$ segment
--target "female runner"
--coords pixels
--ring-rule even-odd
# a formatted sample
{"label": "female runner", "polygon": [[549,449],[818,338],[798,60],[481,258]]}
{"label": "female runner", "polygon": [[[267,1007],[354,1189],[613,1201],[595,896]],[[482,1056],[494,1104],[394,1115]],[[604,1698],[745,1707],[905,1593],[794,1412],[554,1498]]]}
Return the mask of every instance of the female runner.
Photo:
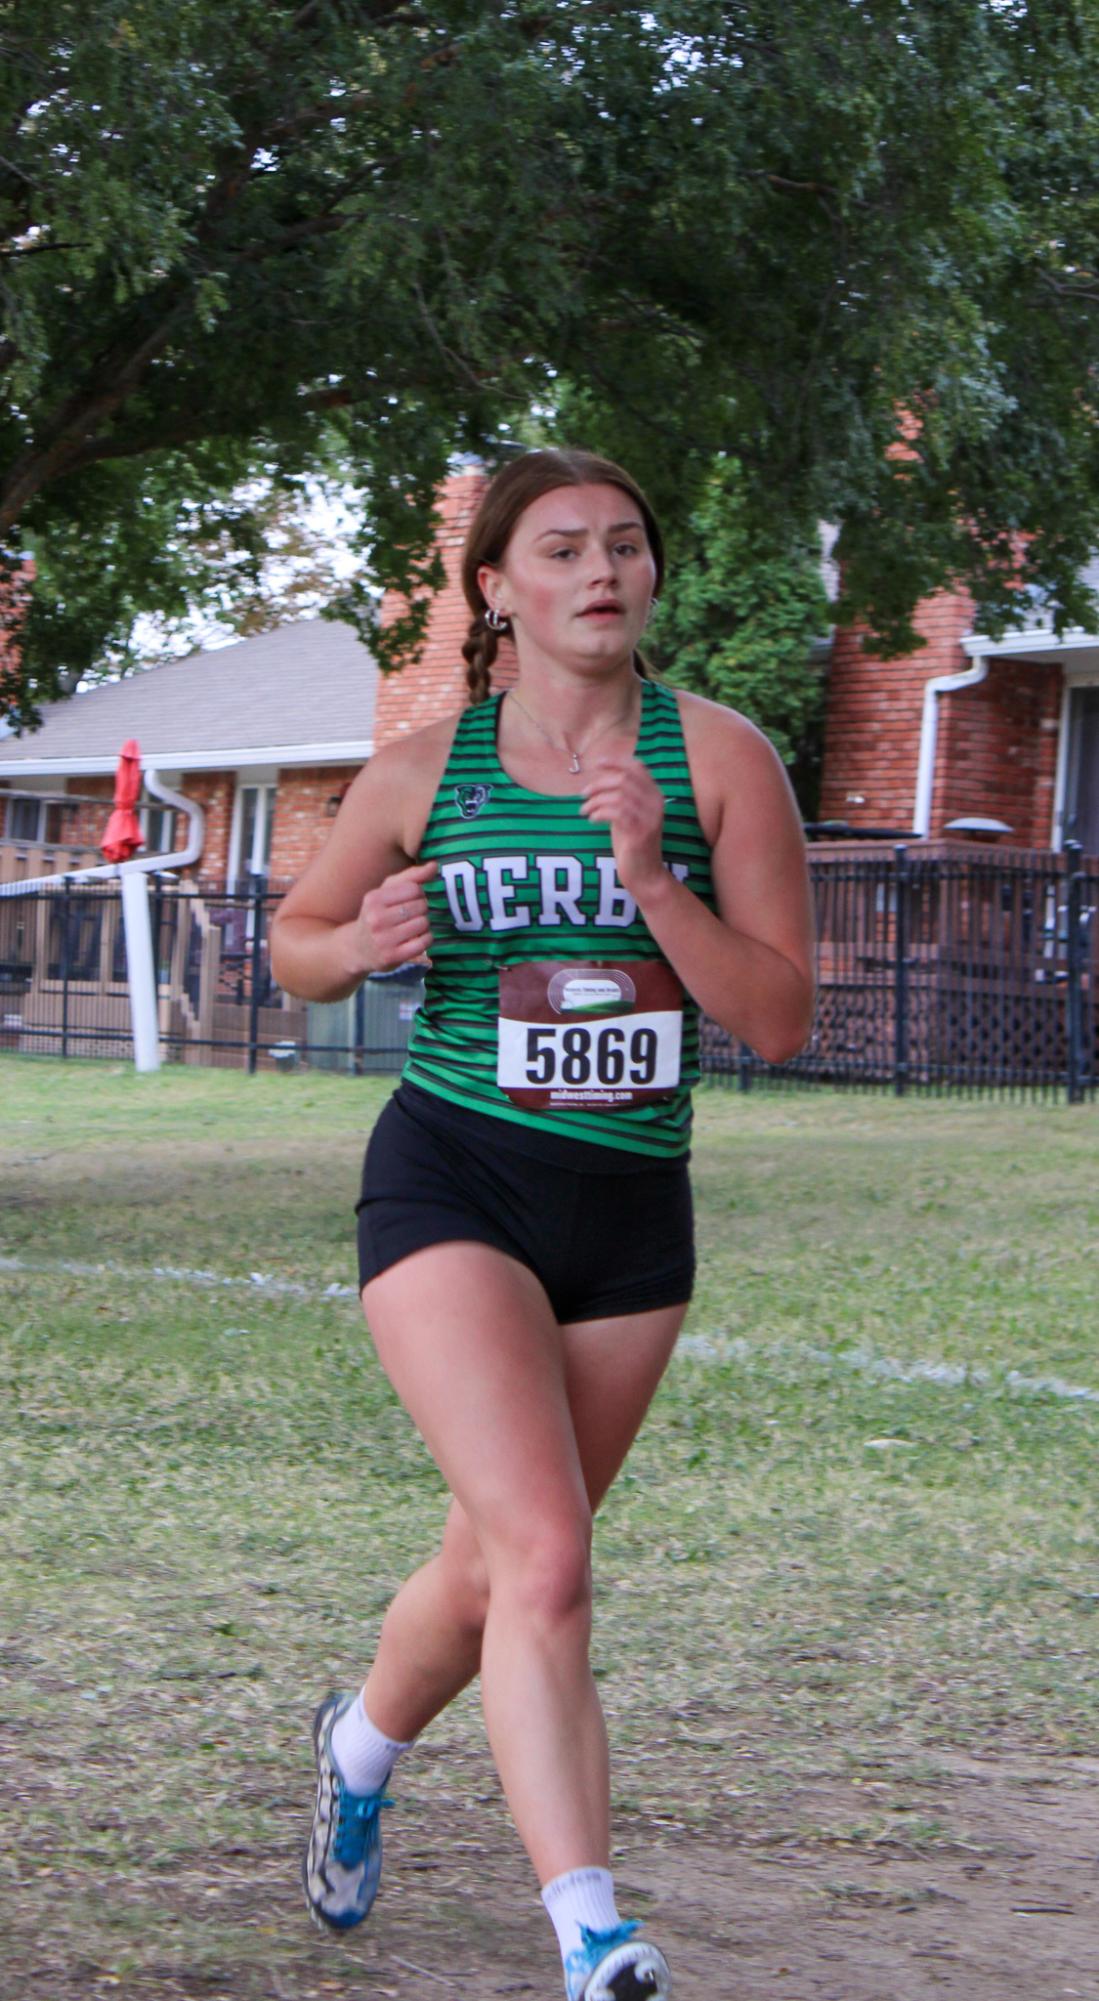
{"label": "female runner", "polygon": [[[737,713],[652,682],[636,649],[663,569],[660,534],[644,495],[619,467],[583,452],[535,451],[509,463],[489,485],[465,545],[470,707],[378,752],[352,786],[325,849],[285,899],[271,939],[275,975],[292,994],[323,1001],[348,996],[368,973],[422,958],[430,965],[402,1082],[378,1121],[368,1147],[358,1219],[363,1308],[382,1364],[453,1494],[440,1549],[396,1594],[362,1692],[328,1697],[314,1720],[319,1789],[303,1877],[313,1915],[335,1929],[360,1923],[373,1903],[381,1867],[380,1809],[395,1760],[479,1671],[490,1749],[560,1943],[568,2001],[648,2001],[671,1993],[666,1959],[616,1909],[610,1862],[608,1749],[589,1658],[591,1517],[623,1462],[667,1363],[687,1308],[694,1270],[687,1158],[699,1007],[771,1061],[791,1057],[807,1037],[812,1005],[810,905],[800,822],[781,763],[764,738]],[[516,687],[488,697],[499,630],[513,634],[519,664]]]}

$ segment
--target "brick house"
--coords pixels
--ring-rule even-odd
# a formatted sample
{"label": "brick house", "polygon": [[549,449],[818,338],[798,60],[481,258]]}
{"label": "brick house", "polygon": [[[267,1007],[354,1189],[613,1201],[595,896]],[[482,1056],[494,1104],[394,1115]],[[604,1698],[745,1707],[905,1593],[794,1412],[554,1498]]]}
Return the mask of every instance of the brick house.
{"label": "brick house", "polygon": [[[98,865],[120,747],[132,736],[165,786],[202,806],[205,824],[202,853],[187,873],[192,894],[168,897],[155,920],[159,1032],[184,1061],[239,1062],[248,1037],[258,1035],[259,1061],[271,1063],[270,1049],[305,1042],[331,1052],[365,1036],[389,1066],[415,1000],[402,992],[359,995],[364,1021],[330,1020],[340,1009],[307,1006],[278,991],[270,981],[264,924],[250,900],[226,896],[260,874],[276,892],[296,877],[324,844],[344,791],[375,748],[464,703],[466,674],[461,649],[468,622],[458,573],[466,529],[483,484],[482,475],[462,473],[451,482],[443,500],[441,540],[448,584],[434,605],[426,644],[416,669],[387,679],[347,625],[309,619],[94,689],[48,708],[41,729],[27,737],[0,734],[0,889]],[[67,900],[10,894],[0,905],[0,1047],[109,1055],[130,1038],[126,950],[118,896],[99,896],[99,883],[67,891]],[[145,799],[146,856],[181,849],[188,835],[169,807]]]}
{"label": "brick house", "polygon": [[[192,872],[210,887],[229,888],[261,869],[275,887],[291,882],[324,843],[342,793],[375,748],[463,705],[466,675],[461,650],[469,621],[458,577],[464,536],[484,482],[480,472],[462,472],[449,481],[442,503],[441,547],[448,580],[433,607],[426,643],[416,668],[385,678],[349,626],[318,619],[298,621],[221,649],[199,653],[48,706],[42,727],[31,736],[0,736],[0,882],[94,864],[110,807],[115,766],[122,743],[132,736],[169,786],[202,805],[206,820],[204,853]],[[149,802],[143,809],[147,853],[181,844],[170,812]],[[504,648],[494,678],[502,686],[510,676]]]}
{"label": "brick house", "polygon": [[[1053,633],[1050,619],[1040,615],[997,642],[974,632],[972,601],[963,593],[943,594],[920,606],[915,622],[927,645],[908,657],[884,663],[866,649],[858,629],[837,630],[831,645],[820,819],[844,823],[855,832],[883,826],[917,839],[952,839],[951,822],[997,822],[1004,831],[983,834],[1003,846],[1060,850],[1065,838],[1078,838],[1089,853],[1099,852],[1099,633]],[[468,619],[456,572],[465,529],[482,487],[484,475],[468,471],[449,482],[444,501],[443,549],[449,582],[432,611],[427,647],[420,665],[382,682],[378,701],[378,744],[462,704],[465,691],[461,646]],[[494,685],[506,687],[515,670],[509,650],[494,668]],[[1099,559],[1089,580],[1099,587]]]}
{"label": "brick house", "polygon": [[[483,472],[468,468],[450,478],[442,498],[441,548],[448,581],[433,605],[422,659],[398,675],[384,677],[348,627],[321,620],[303,621],[91,691],[48,709],[43,729],[28,738],[0,737],[0,880],[97,860],[118,749],[132,735],[170,783],[202,804],[207,815],[206,846],[196,874],[222,888],[263,867],[276,886],[292,880],[323,844],[343,790],[372,750],[462,705],[466,688],[461,648],[469,619],[458,579],[463,536],[484,484]],[[887,663],[872,655],[858,630],[839,630],[832,642],[820,817],[863,833],[882,828],[915,838],[950,839],[956,822],[996,822],[986,836],[1007,846],[1058,850],[1068,837],[1099,853],[1099,634],[1072,631],[1058,637],[1041,615],[997,642],[973,632],[972,603],[960,593],[939,595],[920,607],[915,622],[928,643],[917,654]],[[171,846],[173,831],[151,807],[146,813],[149,846]],[[493,674],[497,687],[514,677],[514,658],[505,646]]]}
{"label": "brick house", "polygon": [[[855,1050],[865,1078],[887,1075],[897,1036],[893,997],[897,965],[910,969],[907,1028],[912,1054],[938,1076],[956,1059],[972,1068],[1010,1042],[1012,1063],[1063,1067],[1064,865],[1054,852],[1070,837],[1099,854],[1099,633],[1055,633],[1041,616],[998,642],[973,631],[972,605],[963,595],[941,595],[921,607],[916,620],[928,644],[906,660],[876,660],[856,630],[837,632],[832,643],[821,817],[863,834],[889,829],[885,854],[862,851],[871,872],[856,890],[845,889],[849,842],[828,842],[815,852],[820,883],[837,848],[836,892],[820,902],[820,1007],[812,1063],[842,1075]],[[160,1030],[186,1060],[240,1061],[249,1013],[265,1063],[279,1046],[334,1050],[363,1040],[358,1027],[321,1032],[320,1009],[296,1002],[254,974],[264,930],[244,900],[222,900],[250,872],[263,872],[276,890],[295,878],[325,841],[344,789],[374,750],[464,704],[467,617],[458,571],[465,533],[484,481],[473,469],[453,476],[442,498],[441,548],[447,583],[432,605],[425,646],[418,664],[386,678],[347,626],[311,619],[96,689],[48,709],[43,729],[26,739],[0,735],[0,883],[96,863],[120,744],[132,735],[169,785],[203,805],[207,824],[197,894],[174,899],[174,921],[160,930]],[[13,897],[0,959],[2,1045],[52,1048],[63,1000],[82,986],[97,1009],[96,1029],[75,1053],[111,1053],[128,1035],[127,991],[117,916],[87,893],[62,981],[54,915],[24,916]],[[1011,883],[980,886],[958,901],[921,893],[909,910],[909,950],[897,956],[900,902],[889,847],[897,837],[926,840],[925,854],[961,854],[959,821],[1008,848],[1047,851],[1004,857]],[[149,850],[182,845],[182,835],[151,802],[146,809]],[[504,647],[493,674],[498,688],[514,678],[514,655]],[[1006,977],[1005,924],[1023,943]],[[396,1031],[379,1032],[391,1057]]]}
{"label": "brick house", "polygon": [[[882,826],[938,840],[968,821],[1000,823],[987,833],[1001,845],[1059,851],[1066,839],[1078,839],[1087,853],[1099,853],[1099,633],[1074,630],[1056,636],[1048,616],[1038,615],[997,641],[973,631],[972,601],[961,593],[939,595],[920,606],[915,622],[927,644],[917,653],[888,663],[872,655],[857,629],[838,632],[832,648],[820,810],[821,820],[845,823],[855,830]],[[1087,580],[1099,585],[1099,562]]]}
{"label": "brick house", "polygon": [[[94,864],[110,808],[114,772],[121,743],[132,736],[169,785],[203,806],[206,823],[204,852],[193,873],[224,889],[260,868],[276,881],[293,879],[322,842],[343,790],[373,749],[378,668],[349,627],[317,619],[300,621],[217,650],[194,655],[47,706],[42,727],[32,735],[0,737],[0,881]],[[182,846],[183,835],[170,810],[149,802],[143,808],[146,853]]]}

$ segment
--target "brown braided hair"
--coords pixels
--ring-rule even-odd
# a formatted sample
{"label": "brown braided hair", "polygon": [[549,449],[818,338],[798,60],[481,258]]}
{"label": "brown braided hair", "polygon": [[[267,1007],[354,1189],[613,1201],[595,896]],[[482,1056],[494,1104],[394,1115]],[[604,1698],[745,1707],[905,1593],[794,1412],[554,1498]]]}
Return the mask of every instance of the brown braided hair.
{"label": "brown braided hair", "polygon": [[462,650],[466,663],[466,676],[471,706],[487,701],[491,692],[491,669],[498,653],[499,635],[487,626],[482,611],[472,618]]}
{"label": "brown braided hair", "polygon": [[[618,486],[631,498],[641,514],[656,568],[656,592],[660,590],[664,569],[663,540],[650,504],[633,478],[611,461],[580,449],[543,449],[527,452],[505,464],[490,481],[467,533],[461,565],[463,592],[473,615],[463,647],[471,705],[487,701],[491,691],[491,669],[498,652],[499,636],[485,623],[486,602],[476,579],[481,565],[500,566],[517,521],[528,506],[545,493],[561,487],[603,484]],[[651,671],[639,651],[634,655],[635,668],[645,678]]]}

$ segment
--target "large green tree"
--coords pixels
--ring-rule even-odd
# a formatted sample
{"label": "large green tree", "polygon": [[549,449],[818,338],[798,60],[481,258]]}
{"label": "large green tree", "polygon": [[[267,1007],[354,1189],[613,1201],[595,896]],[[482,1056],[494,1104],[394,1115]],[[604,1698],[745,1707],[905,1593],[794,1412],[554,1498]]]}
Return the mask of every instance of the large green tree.
{"label": "large green tree", "polygon": [[824,638],[832,618],[824,577],[820,534],[810,528],[799,541],[789,532],[777,545],[761,525],[737,462],[721,459],[712,469],[682,536],[678,560],[670,566],[646,641],[646,652],[673,682],[740,711],[765,730],[794,774],[802,806],[810,818],[815,807],[824,689],[823,668],[813,657],[814,643]]}
{"label": "large green tree", "polygon": [[[959,577],[974,586],[990,620],[1010,610],[1022,531],[1024,577],[1066,617],[1093,617],[1075,574],[1099,534],[1099,446],[1095,417],[1099,235],[1095,0],[677,0],[419,6],[368,0],[0,0],[0,537],[9,567],[30,552],[38,570],[0,696],[14,720],[125,643],[140,610],[176,610],[216,588],[211,548],[254,545],[260,530],[239,497],[250,476],[288,488],[335,465],[365,492],[361,549],[377,580],[412,590],[429,575],[430,495],[455,450],[495,451],[530,424],[610,447],[646,479],[674,530],[689,520],[716,454],[736,456],[750,505],[775,545],[815,516],[841,523],[847,602],[897,645],[917,597]],[[375,601],[364,577],[335,607],[369,633]],[[901,424],[918,427],[915,452],[890,454]]]}

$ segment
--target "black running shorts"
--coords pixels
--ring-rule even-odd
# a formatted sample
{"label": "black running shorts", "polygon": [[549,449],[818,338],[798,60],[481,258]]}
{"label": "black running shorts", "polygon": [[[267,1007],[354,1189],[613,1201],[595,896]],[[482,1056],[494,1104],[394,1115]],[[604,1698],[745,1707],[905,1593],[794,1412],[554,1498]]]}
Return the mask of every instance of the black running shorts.
{"label": "black running shorts", "polygon": [[447,1241],[474,1241],[494,1247],[527,1265],[541,1281],[560,1324],[631,1314],[687,1302],[693,1289],[694,1267],[692,1200],[686,1158],[660,1162],[594,1144],[547,1136],[459,1107],[404,1082],[390,1100],[375,1125],[366,1153],[361,1196],[357,1205],[360,1287],[413,1252]]}

